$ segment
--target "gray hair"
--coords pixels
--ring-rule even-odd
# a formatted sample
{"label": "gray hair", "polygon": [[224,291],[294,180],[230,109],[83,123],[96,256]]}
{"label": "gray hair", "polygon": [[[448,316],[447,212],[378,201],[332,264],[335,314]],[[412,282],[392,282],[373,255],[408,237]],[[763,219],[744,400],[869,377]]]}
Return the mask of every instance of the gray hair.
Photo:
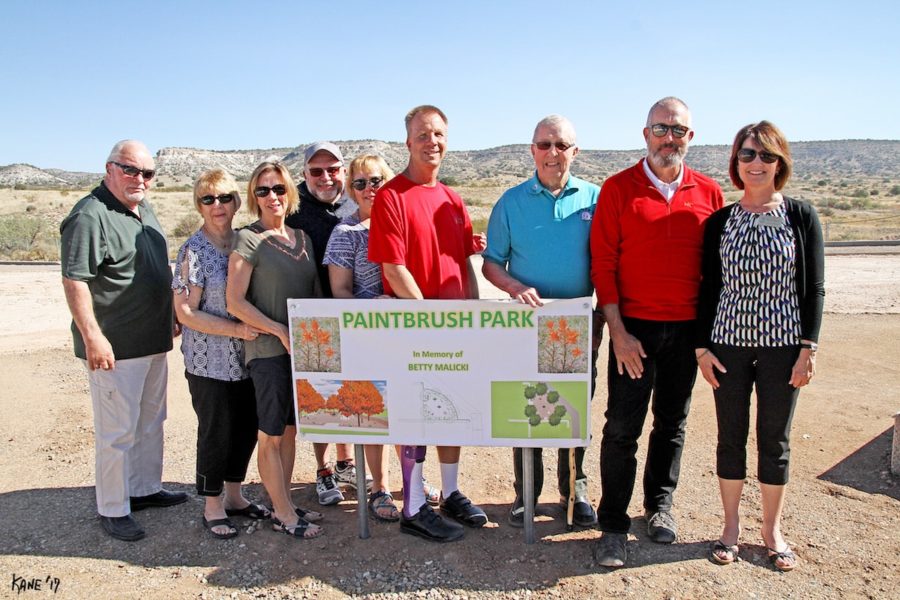
{"label": "gray hair", "polygon": [[137,140],[131,139],[125,139],[116,143],[111,150],[107,158],[106,162],[114,162],[121,159],[122,155],[126,149],[132,147],[140,149],[144,151],[149,155],[151,155],[145,144]]}
{"label": "gray hair", "polygon": [[690,109],[684,101],[674,96],[668,96],[659,100],[652,105],[648,113],[646,125],[649,128],[652,124],[652,114],[658,109],[668,107],[674,105],[679,105],[690,115]]}
{"label": "gray hair", "polygon": [[533,141],[536,139],[539,129],[543,127],[548,127],[557,129],[561,131],[570,131],[573,137],[572,142],[574,144],[576,140],[576,135],[574,126],[570,120],[563,116],[556,114],[551,114],[540,120],[535,127],[533,135]]}

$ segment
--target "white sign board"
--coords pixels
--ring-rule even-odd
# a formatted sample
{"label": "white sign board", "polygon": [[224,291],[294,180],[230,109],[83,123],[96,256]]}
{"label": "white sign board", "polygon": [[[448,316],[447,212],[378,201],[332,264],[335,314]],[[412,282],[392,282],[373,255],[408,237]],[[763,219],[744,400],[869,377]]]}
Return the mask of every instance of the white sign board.
{"label": "white sign board", "polygon": [[590,436],[591,298],[548,301],[538,309],[514,301],[448,300],[362,300],[308,299],[288,301],[294,388],[298,432],[305,441],[416,445],[554,447],[587,446]]}

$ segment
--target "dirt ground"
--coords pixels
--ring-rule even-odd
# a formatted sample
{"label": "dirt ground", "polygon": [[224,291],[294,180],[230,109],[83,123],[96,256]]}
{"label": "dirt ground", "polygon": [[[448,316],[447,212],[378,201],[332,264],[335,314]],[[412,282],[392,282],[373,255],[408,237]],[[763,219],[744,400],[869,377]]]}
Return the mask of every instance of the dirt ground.
{"label": "dirt ground", "polygon": [[[900,589],[900,479],[889,472],[892,417],[900,408],[900,254],[830,254],[826,259],[828,296],[816,379],[802,391],[793,429],[792,470],[783,527],[801,562],[793,573],[781,574],[769,568],[759,535],[759,489],[752,478],[744,491],[742,562],[721,568],[706,560],[708,544],[719,536],[721,513],[714,470],[715,423],[710,390],[700,378],[695,391],[675,510],[681,532],[674,546],[657,546],[646,539],[639,489],[630,507],[634,517],[627,568],[610,570],[592,565],[590,549],[600,533],[595,530],[566,531],[550,472],[540,504],[548,514],[537,523],[537,544],[525,545],[523,531],[506,525],[506,514],[513,499],[510,450],[503,448],[468,448],[462,453],[461,488],[487,511],[492,524],[450,545],[435,545],[400,533],[397,525],[371,524],[371,539],[359,539],[356,500],[325,508],[324,537],[300,542],[268,530],[244,526],[236,540],[216,541],[201,526],[202,501],[192,494],[188,504],[137,513],[148,537],[134,544],[112,540],[99,528],[94,501],[92,417],[85,374],[69,350],[68,317],[56,267],[0,266],[0,405],[3,448],[0,465],[0,597],[129,598],[339,598],[350,596],[381,598],[613,598],[898,598]],[[193,492],[196,420],[191,407],[178,350],[171,354],[164,479],[166,488]],[[316,507],[312,445],[300,443],[294,478],[294,498],[303,506]],[[597,439],[587,454],[591,498],[600,499]],[[599,437],[603,422],[605,378],[602,374],[592,412],[592,431]],[[266,499],[253,460],[247,494],[258,500]],[[435,457],[429,456],[425,475],[439,483]],[[392,488],[399,490],[399,468],[392,454]],[[548,470],[556,470],[554,452],[544,451]]]}

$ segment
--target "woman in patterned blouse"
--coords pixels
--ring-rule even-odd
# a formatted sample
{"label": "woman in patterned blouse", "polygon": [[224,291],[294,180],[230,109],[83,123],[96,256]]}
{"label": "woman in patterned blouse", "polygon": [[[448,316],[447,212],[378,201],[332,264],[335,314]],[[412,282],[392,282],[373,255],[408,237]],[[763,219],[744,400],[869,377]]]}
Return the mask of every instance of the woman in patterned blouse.
{"label": "woman in patterned blouse", "polygon": [[821,226],[813,206],[785,196],[780,192],[791,175],[792,161],[788,143],[781,131],[767,120],[742,128],[735,137],[728,171],[735,186],[744,192],[741,200],[718,211],[706,221],[698,315],[696,354],[701,373],[714,389],[718,427],[717,470],[725,520],[721,537],[711,546],[710,559],[720,565],[736,561],[740,532],[739,508],[746,471],[746,450],[752,389],[756,387],[758,472],[763,515],[762,534],[770,562],[776,570],[791,571],[798,561],[781,533],[780,523],[788,474],[790,452],[789,439],[792,418],[800,388],[808,384],[815,373],[815,359],[824,298],[824,250]]}
{"label": "woman in patterned blouse", "polygon": [[266,518],[270,514],[266,508],[252,503],[243,497],[241,487],[256,441],[257,433],[254,389],[244,364],[244,340],[254,340],[260,331],[228,315],[225,296],[228,261],[235,233],[232,227],[232,220],[241,203],[235,180],[223,169],[214,169],[201,174],[194,184],[194,203],[203,220],[203,226],[182,245],[177,257],[172,284],[175,310],[182,327],[182,350],[189,389],[198,421],[196,476],[197,494],[206,498],[202,523],[216,538],[225,539],[236,537],[238,530],[228,517],[239,516]]}
{"label": "woman in patterned blouse", "polygon": [[[369,222],[373,203],[377,190],[395,175],[380,155],[369,155],[357,156],[351,163],[348,170],[349,192],[359,208],[355,213],[343,219],[333,230],[327,246],[323,262],[327,265],[332,291],[335,298],[350,298],[369,299],[381,297],[383,293],[381,266],[368,260],[368,246]],[[373,481],[368,504],[369,513],[376,520],[390,522],[399,521],[399,512],[389,491],[389,480],[386,467],[385,446],[367,444],[365,448],[366,462],[372,473]]]}

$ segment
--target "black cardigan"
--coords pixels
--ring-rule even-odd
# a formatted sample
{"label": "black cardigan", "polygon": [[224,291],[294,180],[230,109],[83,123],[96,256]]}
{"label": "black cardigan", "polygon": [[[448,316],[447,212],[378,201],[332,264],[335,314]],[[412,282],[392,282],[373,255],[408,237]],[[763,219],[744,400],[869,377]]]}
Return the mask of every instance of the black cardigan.
{"label": "black cardigan", "polygon": [[[784,197],[785,209],[794,234],[796,253],[796,287],[799,304],[801,327],[801,339],[817,342],[821,323],[824,303],[824,244],[821,226],[815,209],[808,203]],[[697,348],[710,348],[712,332],[723,285],[720,243],[725,224],[731,212],[739,203],[734,203],[719,210],[709,217],[705,225],[697,319],[696,338],[695,343]]]}

